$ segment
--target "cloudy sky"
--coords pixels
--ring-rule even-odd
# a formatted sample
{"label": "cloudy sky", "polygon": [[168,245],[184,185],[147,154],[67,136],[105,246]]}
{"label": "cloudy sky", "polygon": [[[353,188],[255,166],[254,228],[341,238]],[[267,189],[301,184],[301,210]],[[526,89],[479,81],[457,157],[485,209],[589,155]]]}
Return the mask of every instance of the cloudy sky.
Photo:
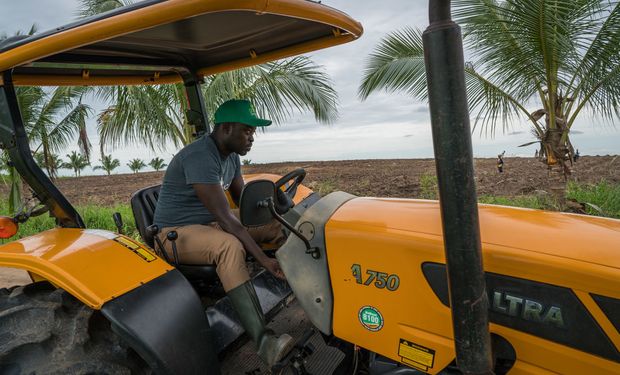
{"label": "cloudy sky", "polygon": [[[311,58],[325,69],[332,79],[339,96],[339,120],[332,125],[322,125],[315,122],[312,116],[300,114],[258,135],[252,151],[245,157],[255,163],[286,161],[359,159],[378,158],[428,158],[433,156],[430,122],[426,105],[402,94],[376,93],[362,103],[358,98],[357,93],[366,59],[381,39],[389,32],[409,25],[423,29],[427,26],[427,0],[388,0],[381,2],[373,0],[323,0],[322,3],[344,11],[362,23],[365,33],[358,41],[311,54]],[[0,27],[0,34],[11,34],[18,30],[26,30],[35,22],[41,32],[74,21],[78,0],[0,0],[0,14],[6,15]],[[586,114],[575,124],[572,136],[573,142],[582,154],[599,155],[620,153],[620,128],[588,119]],[[496,134],[494,138],[480,136],[477,132],[473,134],[474,155],[480,157],[493,157],[505,149],[507,155],[532,156],[536,147],[520,148],[516,146],[532,140],[525,122],[521,120],[514,123],[507,134]],[[128,147],[111,151],[124,165],[117,172],[129,171],[125,164],[130,158],[139,157],[146,160],[159,155],[168,161],[176,149],[170,148],[162,152],[154,153],[148,150]],[[93,119],[91,119],[90,133],[93,144],[97,142]],[[102,103],[90,103],[96,108],[102,108]]]}

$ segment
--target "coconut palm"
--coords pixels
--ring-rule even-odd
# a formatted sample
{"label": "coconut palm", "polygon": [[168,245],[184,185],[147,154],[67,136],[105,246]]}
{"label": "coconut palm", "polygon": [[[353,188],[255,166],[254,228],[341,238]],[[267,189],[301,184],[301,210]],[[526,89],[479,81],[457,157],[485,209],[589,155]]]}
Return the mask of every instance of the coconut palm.
{"label": "coconut palm", "polygon": [[[48,172],[50,178],[53,179],[58,178],[57,173],[58,169],[62,168],[64,162],[59,155],[55,154],[49,154],[46,162],[44,153],[40,152],[35,152],[33,155],[35,161],[40,167],[45,168]],[[47,161],[47,166],[45,165]]]}
{"label": "coconut palm", "polygon": [[149,167],[150,165],[154,170],[158,171],[166,167],[167,165],[168,164],[164,163],[164,159],[158,157],[154,157],[149,163]]}
{"label": "coconut palm", "polygon": [[91,111],[90,107],[82,102],[83,95],[89,90],[85,87],[58,87],[50,91],[40,87],[17,87],[16,91],[24,125],[34,152],[43,154],[41,167],[46,169],[51,179],[56,176],[52,154],[65,150],[71,141],[77,137],[81,152],[89,159],[91,146],[86,131],[86,119]]}
{"label": "coconut palm", "polygon": [[143,160],[136,158],[131,160],[127,163],[127,165],[133,172],[137,174],[140,170],[146,167],[146,165]]}
{"label": "coconut palm", "polygon": [[[330,79],[312,61],[305,57],[297,57],[292,59],[252,67],[205,77],[204,92],[207,111],[212,114],[219,105],[229,99],[249,99],[254,105],[258,115],[271,119],[280,124],[295,112],[312,111],[319,122],[329,123],[337,118],[337,95],[334,89],[330,87]],[[100,113],[98,120],[98,128],[101,143],[115,147],[128,144],[145,145],[154,150],[161,149],[170,141],[176,146],[189,144],[192,140],[192,130],[183,114],[187,109],[183,85],[177,84],[156,86],[130,86],[108,87],[102,89],[100,96],[113,104]]]}
{"label": "coconut palm", "polygon": [[98,165],[93,168],[95,170],[102,169],[108,174],[106,175],[111,175],[112,171],[120,166],[120,162],[119,159],[113,159],[111,154],[109,155],[103,155],[101,159],[100,158],[101,165]]}
{"label": "coconut palm", "polygon": [[[620,10],[618,1],[598,0],[577,0],[567,1],[545,0],[453,0],[453,15],[464,31],[464,40],[473,60],[465,66],[467,92],[470,109],[475,120],[474,127],[479,126],[481,131],[493,134],[499,124],[506,130],[515,118],[526,119],[541,148],[542,158],[549,166],[559,164],[565,175],[571,172],[567,163],[572,160],[573,149],[569,134],[578,117],[587,113],[609,121],[619,116],[620,88]],[[406,29],[389,34],[375,49],[368,60],[359,93],[363,100],[376,90],[401,91],[421,100],[427,100],[427,93],[421,34],[420,30]]]}
{"label": "coconut palm", "polygon": [[71,169],[74,171],[75,177],[79,177],[82,170],[86,168],[90,164],[85,156],[73,150],[72,153],[66,155],[69,161],[63,164],[61,168]]}
{"label": "coconut palm", "polygon": [[[16,87],[16,94],[23,122],[28,135],[31,148],[34,154],[40,154],[39,165],[46,170],[49,177],[53,179],[57,177],[58,159],[53,156],[57,153],[65,150],[70,142],[77,136],[80,149],[88,158],[90,151],[90,144],[86,130],[86,120],[91,110],[89,106],[82,103],[82,98],[90,89],[83,87],[60,87],[54,88],[32,87]],[[16,202],[21,200],[21,182],[11,181],[12,189],[10,195]],[[18,32],[14,35],[33,35],[37,30],[34,24],[27,33]],[[9,178],[21,179],[16,171],[12,171]],[[0,39],[5,39],[7,35],[1,35]]]}
{"label": "coconut palm", "polygon": [[[321,68],[304,56],[205,77],[203,88],[208,113],[213,114],[218,105],[229,99],[248,99],[253,103],[258,115],[271,119],[280,124],[295,112],[311,111],[317,120],[324,123],[330,123],[337,118],[337,93],[331,86],[330,80]],[[184,115],[187,109],[187,101],[182,83],[177,85],[108,87],[101,89],[99,96],[112,104],[98,115],[98,129],[101,144],[114,147],[131,144],[136,145],[145,145],[155,150],[160,149],[170,142],[177,146],[188,144],[192,141],[192,131]],[[81,0],[82,6],[78,16],[84,17],[131,3],[129,0]]]}

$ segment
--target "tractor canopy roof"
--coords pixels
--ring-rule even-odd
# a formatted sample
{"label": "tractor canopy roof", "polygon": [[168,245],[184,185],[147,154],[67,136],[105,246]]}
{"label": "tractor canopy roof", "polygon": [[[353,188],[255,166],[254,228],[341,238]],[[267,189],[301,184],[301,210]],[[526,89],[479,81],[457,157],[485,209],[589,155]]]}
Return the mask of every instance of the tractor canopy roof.
{"label": "tractor canopy roof", "polygon": [[363,31],[360,24],[342,12],[311,1],[294,0],[148,0],[92,17],[37,35],[26,37],[13,37],[0,42],[0,72],[13,69],[13,84],[18,85],[106,85],[161,84],[181,81],[181,74],[190,73],[203,76],[267,62],[348,42],[360,37]]}

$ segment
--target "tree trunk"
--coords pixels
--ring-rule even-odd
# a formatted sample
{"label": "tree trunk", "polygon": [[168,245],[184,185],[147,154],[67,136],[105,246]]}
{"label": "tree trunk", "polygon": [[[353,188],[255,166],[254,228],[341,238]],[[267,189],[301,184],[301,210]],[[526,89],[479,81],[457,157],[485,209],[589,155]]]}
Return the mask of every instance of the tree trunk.
{"label": "tree trunk", "polygon": [[542,141],[542,150],[545,154],[544,162],[552,169],[557,166],[558,171],[564,178],[564,183],[571,174],[572,159],[573,149],[568,136],[568,130],[566,126],[566,122],[561,113],[556,113],[555,120],[556,125],[553,129],[549,125],[550,118],[547,114],[546,120],[547,126]]}

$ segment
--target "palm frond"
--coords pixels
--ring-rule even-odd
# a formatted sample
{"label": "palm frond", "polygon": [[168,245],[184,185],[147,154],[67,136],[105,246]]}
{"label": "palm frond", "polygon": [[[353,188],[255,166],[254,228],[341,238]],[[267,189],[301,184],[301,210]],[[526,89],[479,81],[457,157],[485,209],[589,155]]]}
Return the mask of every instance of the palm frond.
{"label": "palm frond", "polygon": [[311,111],[319,122],[328,123],[332,122],[338,117],[337,106],[337,95],[328,76],[307,57],[300,56],[291,59],[274,62],[206,77],[203,88],[208,112],[213,114],[219,105],[228,99],[248,99],[254,104],[258,114],[271,119],[277,123],[282,123],[295,112]]}
{"label": "palm frond", "polygon": [[48,128],[46,135],[47,144],[51,152],[59,152],[65,149],[70,142],[78,135],[78,143],[87,159],[89,159],[90,143],[87,137],[81,133],[85,133],[86,123],[86,119],[92,110],[87,104],[78,104],[61,120],[56,124]]}
{"label": "palm frond", "polygon": [[498,85],[487,79],[477,72],[472,64],[466,64],[465,70],[466,88],[470,111],[475,118],[473,130],[480,125],[481,133],[484,131],[488,135],[494,136],[496,125],[501,122],[504,133],[509,129],[509,125],[516,116],[520,115],[529,119],[534,127],[539,127],[536,120],[531,116],[521,103]]}
{"label": "palm frond", "polygon": [[115,147],[131,144],[144,144],[154,150],[163,148],[170,140],[176,146],[184,143],[184,137],[179,127],[183,124],[176,124],[171,115],[177,116],[180,111],[180,103],[177,99],[173,85],[165,85],[161,86],[121,86],[110,88],[108,92],[100,92],[99,95],[105,97],[114,104],[102,112],[98,118],[98,130],[101,143]]}
{"label": "palm frond", "polygon": [[413,28],[406,28],[387,35],[380,43],[369,57],[366,63],[361,84],[358,90],[359,97],[364,101],[373,91],[384,90],[390,92],[403,91],[420,100],[427,100],[427,88],[422,37],[421,31]]}
{"label": "palm frond", "polygon": [[258,67],[259,75],[251,86],[242,91],[241,95],[248,97],[254,103],[258,113],[262,116],[271,117],[275,122],[282,123],[290,116],[294,109],[300,112],[311,111],[317,121],[324,123],[332,123],[338,116],[337,104],[338,100],[337,93],[332,87],[331,81],[325,73],[308,58],[300,56],[292,59],[265,64]]}
{"label": "palm frond", "polygon": [[[618,84],[615,72],[619,62],[620,50],[620,6],[619,2],[614,2],[613,7],[609,12],[607,17],[598,16],[599,26],[591,30],[592,41],[574,70],[569,95],[575,99],[568,108],[567,112],[571,111],[573,106],[583,107],[580,102],[589,101],[586,106],[595,109],[604,119],[614,115],[618,93]],[[598,92],[592,102],[591,97]]]}

